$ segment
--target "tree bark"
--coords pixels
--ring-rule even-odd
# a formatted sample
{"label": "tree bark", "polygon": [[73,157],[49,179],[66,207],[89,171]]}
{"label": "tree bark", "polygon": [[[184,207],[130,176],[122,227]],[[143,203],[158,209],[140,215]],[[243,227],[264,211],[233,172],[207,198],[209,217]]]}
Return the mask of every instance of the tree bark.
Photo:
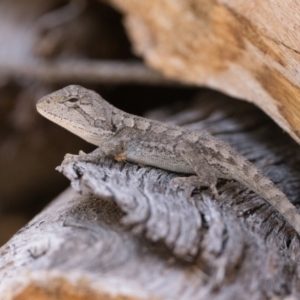
{"label": "tree bark", "polygon": [[127,0],[106,0],[124,13],[127,30],[132,41],[135,52],[143,57],[149,65],[161,71],[165,74],[180,81],[211,87],[233,96],[253,102],[269,115],[299,143],[300,139],[300,77],[299,73],[300,63],[300,17],[300,3],[296,0],[283,1],[279,0],[252,1],[236,0],[176,0],[172,1],[164,0],[143,1]]}
{"label": "tree bark", "polygon": [[[300,295],[299,267],[300,255],[299,236],[269,204],[237,182],[222,180],[218,182],[219,199],[215,200],[209,190],[196,190],[193,194],[193,201],[187,201],[182,190],[173,191],[169,189],[170,180],[177,175],[151,167],[141,167],[128,163],[118,163],[105,158],[98,165],[73,161],[61,166],[60,171],[70,179],[74,190],[68,190],[61,195],[0,249],[0,299],[143,299],[285,299],[298,299]],[[299,170],[300,156],[297,144],[280,130],[269,118],[252,105],[232,99],[214,92],[200,94],[194,102],[177,107],[161,109],[148,114],[149,117],[199,130],[204,129],[228,143],[254,163],[287,194],[291,201],[298,202],[300,193]]]}

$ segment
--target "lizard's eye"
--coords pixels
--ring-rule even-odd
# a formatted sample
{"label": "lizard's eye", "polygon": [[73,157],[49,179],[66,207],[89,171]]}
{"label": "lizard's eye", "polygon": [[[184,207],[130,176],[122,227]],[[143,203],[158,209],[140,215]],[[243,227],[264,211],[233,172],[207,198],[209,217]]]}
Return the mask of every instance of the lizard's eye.
{"label": "lizard's eye", "polygon": [[68,102],[72,103],[76,103],[78,100],[78,98],[73,98],[75,97],[68,99]]}

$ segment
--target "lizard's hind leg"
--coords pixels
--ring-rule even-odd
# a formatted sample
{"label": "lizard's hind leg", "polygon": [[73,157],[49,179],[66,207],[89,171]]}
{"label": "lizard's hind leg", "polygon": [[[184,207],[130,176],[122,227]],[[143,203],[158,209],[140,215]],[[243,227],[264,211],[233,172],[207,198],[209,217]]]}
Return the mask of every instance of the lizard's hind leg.
{"label": "lizard's hind leg", "polygon": [[212,166],[210,166],[206,160],[202,157],[194,146],[187,143],[179,144],[176,149],[181,156],[185,161],[194,171],[197,176],[183,177],[178,177],[173,179],[171,183],[173,185],[181,185],[183,184],[186,191],[190,190],[191,185],[195,187],[209,187],[216,198],[218,198],[218,192],[216,188],[217,180],[217,176]]}

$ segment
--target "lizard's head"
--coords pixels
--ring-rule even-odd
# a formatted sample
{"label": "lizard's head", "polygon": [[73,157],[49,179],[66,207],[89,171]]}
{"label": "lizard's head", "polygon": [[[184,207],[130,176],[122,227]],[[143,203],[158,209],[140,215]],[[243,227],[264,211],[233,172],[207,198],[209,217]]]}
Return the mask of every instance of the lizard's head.
{"label": "lizard's head", "polygon": [[40,114],[52,121],[56,123],[89,142],[99,146],[101,140],[106,139],[113,135],[113,127],[111,121],[111,111],[114,108],[99,95],[93,91],[89,90],[77,85],[71,85],[52,93],[40,99],[37,103],[37,109]]}

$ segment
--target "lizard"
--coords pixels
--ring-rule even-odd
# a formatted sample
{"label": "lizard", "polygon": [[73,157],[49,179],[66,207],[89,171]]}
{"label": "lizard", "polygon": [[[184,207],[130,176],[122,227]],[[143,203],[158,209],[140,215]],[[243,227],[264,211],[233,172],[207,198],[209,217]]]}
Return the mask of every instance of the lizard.
{"label": "lizard", "polygon": [[79,160],[84,161],[96,162],[101,157],[110,157],[118,161],[127,161],[141,165],[146,165],[159,168],[176,173],[191,174],[191,177],[176,177],[170,184],[200,187],[209,187],[216,199],[218,195],[216,187],[218,179],[236,180],[260,196],[278,211],[300,235],[300,214],[284,193],[256,167],[244,157],[227,144],[206,131],[189,130],[182,127],[144,118],[127,113],[113,106],[95,92],[77,85],[71,85],[43,97],[37,103],[37,111],[43,116],[98,147],[97,149],[88,154],[81,152],[77,156]]}

